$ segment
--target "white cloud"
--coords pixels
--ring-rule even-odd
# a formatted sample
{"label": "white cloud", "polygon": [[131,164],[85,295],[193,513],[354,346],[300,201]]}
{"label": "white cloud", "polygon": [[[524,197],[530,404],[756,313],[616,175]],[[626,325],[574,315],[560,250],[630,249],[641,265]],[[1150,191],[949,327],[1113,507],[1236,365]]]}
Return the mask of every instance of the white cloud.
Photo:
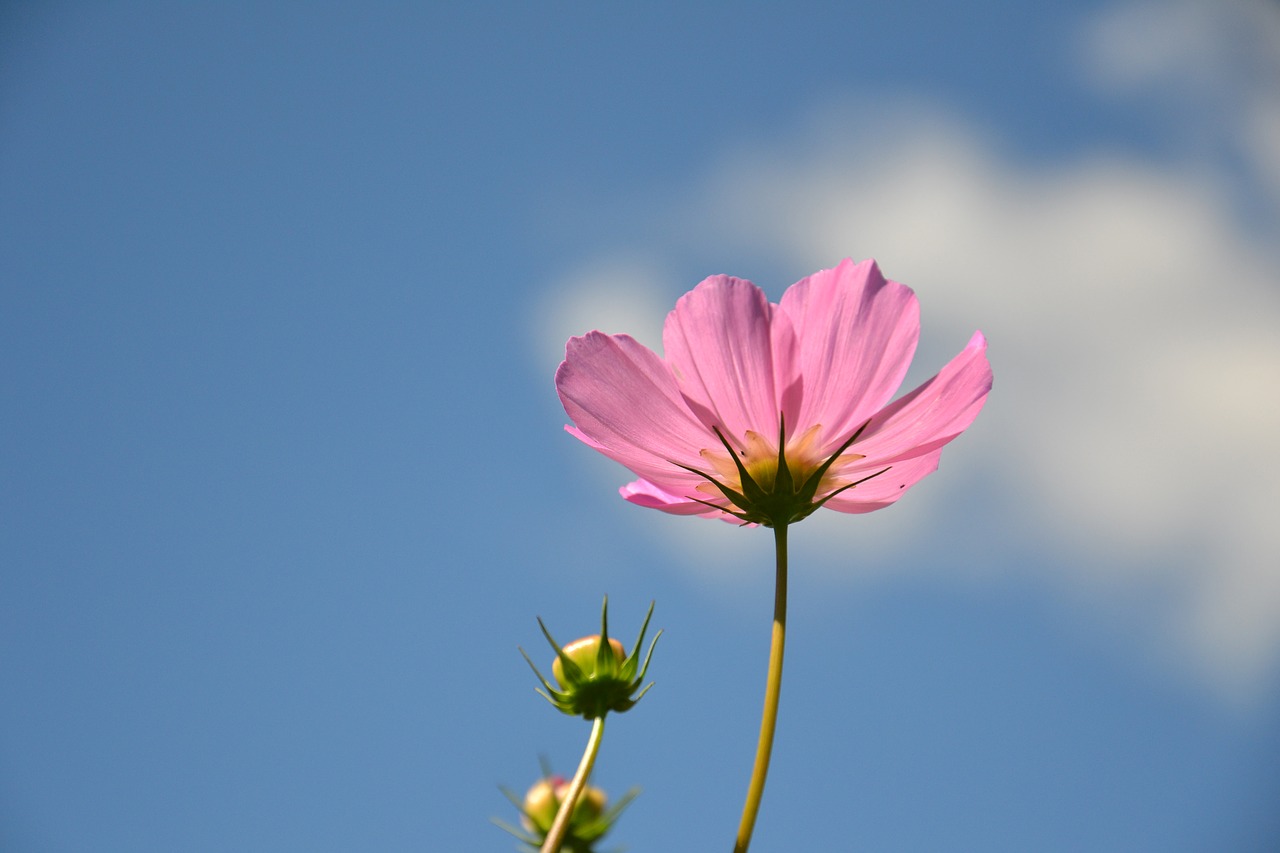
{"label": "white cloud", "polygon": [[1226,94],[1253,97],[1268,89],[1280,68],[1280,19],[1273,0],[1143,0],[1117,4],[1095,16],[1083,34],[1081,66],[1099,85],[1119,91],[1164,87],[1177,88],[1183,96],[1219,98]]}
{"label": "white cloud", "polygon": [[[924,308],[924,343],[918,359],[934,370],[978,327],[988,334],[996,379],[993,402],[945,465],[983,474],[1006,519],[1073,567],[1064,581],[1106,603],[1117,594],[1160,599],[1179,658],[1227,689],[1245,692],[1280,661],[1280,476],[1280,256],[1246,228],[1222,181],[1203,164],[1164,166],[1103,152],[1047,168],[1016,165],[990,137],[926,104],[878,117],[874,134],[864,130],[867,111],[833,107],[785,144],[727,153],[696,191],[671,198],[670,217],[684,217],[684,232],[721,247],[748,247],[801,274],[850,256],[876,256],[888,275],[916,287]],[[1200,5],[1122,7],[1094,27],[1086,58],[1116,86],[1189,73],[1176,59],[1190,55],[1206,89],[1230,85],[1232,67],[1249,59],[1223,50],[1221,33],[1238,29],[1238,21],[1210,26]],[[1259,179],[1280,190],[1280,95],[1249,89],[1250,114],[1219,130],[1253,153]],[[922,486],[858,542],[862,549],[904,534],[894,521],[929,524],[964,480],[950,478],[950,495]],[[1261,27],[1255,45],[1280,45],[1280,30]],[[669,306],[643,308],[648,324],[658,323]],[[1141,50],[1120,50],[1147,30],[1154,34]],[[1252,16],[1256,4],[1235,5]]]}
{"label": "white cloud", "polygon": [[596,330],[613,334],[625,332],[651,348],[660,348],[662,322],[670,308],[665,293],[669,288],[660,263],[638,252],[630,255],[602,255],[583,262],[560,278],[555,287],[548,291],[537,308],[532,330],[537,353],[545,368],[543,372],[549,375],[564,358],[565,344],[569,337]]}
{"label": "white cloud", "polygon": [[1081,35],[1081,66],[1087,76],[1101,89],[1116,96],[1144,94],[1178,106],[1178,135],[1188,141],[1209,146],[1220,145],[1248,161],[1252,177],[1267,183],[1274,203],[1280,203],[1280,11],[1272,0],[1146,0],[1118,5],[1096,17]]}

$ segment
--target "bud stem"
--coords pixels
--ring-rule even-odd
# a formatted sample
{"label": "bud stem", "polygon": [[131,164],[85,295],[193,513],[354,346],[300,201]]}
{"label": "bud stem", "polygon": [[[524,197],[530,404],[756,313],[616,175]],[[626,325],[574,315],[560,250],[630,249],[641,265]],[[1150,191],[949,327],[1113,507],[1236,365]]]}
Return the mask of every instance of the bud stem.
{"label": "bud stem", "polygon": [[540,849],[540,853],[558,853],[569,826],[574,808],[585,786],[594,764],[602,738],[604,727],[604,714],[594,718],[591,732],[586,749],[567,793],[561,802],[554,821]]}
{"label": "bud stem", "polygon": [[777,524],[775,528],[776,576],[774,616],[763,712],[755,761],[733,853],[746,853],[760,806],[769,765],[779,705],[785,638],[787,590],[787,524]]}

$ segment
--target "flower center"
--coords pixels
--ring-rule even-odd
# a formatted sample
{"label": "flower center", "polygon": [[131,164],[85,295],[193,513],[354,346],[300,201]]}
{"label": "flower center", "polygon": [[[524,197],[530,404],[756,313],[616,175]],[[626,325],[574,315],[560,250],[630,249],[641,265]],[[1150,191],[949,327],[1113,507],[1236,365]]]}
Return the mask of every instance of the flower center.
{"label": "flower center", "polygon": [[718,426],[710,427],[725,450],[702,449],[699,455],[716,473],[711,473],[673,461],[674,465],[707,480],[694,487],[697,491],[708,496],[711,500],[689,495],[691,500],[736,517],[746,523],[755,523],[778,528],[803,519],[841,493],[888,471],[890,466],[855,480],[849,480],[846,469],[849,464],[865,458],[863,454],[847,452],[870,424],[870,418],[832,453],[823,458],[819,453],[817,437],[822,425],[815,425],[791,440],[786,439],[785,419],[780,415],[778,443],[773,444],[759,434],[749,430],[745,432],[742,447],[736,446],[727,439]]}
{"label": "flower center", "polygon": [[[776,491],[779,456],[777,442],[769,440],[755,431],[747,430],[744,435],[744,447],[737,451],[738,459],[746,473],[763,491],[772,493]],[[822,425],[816,424],[804,432],[787,440],[783,456],[789,472],[792,489],[797,489],[826,463],[828,459],[821,455],[817,439]],[[725,447],[700,450],[700,455],[714,471],[717,480],[738,492],[744,491],[739,469]],[[862,454],[845,452],[838,455],[820,478],[815,494],[819,497],[848,484],[840,475],[844,464],[851,463],[864,458]],[[697,485],[697,491],[718,498],[723,498],[723,491],[710,481]]]}

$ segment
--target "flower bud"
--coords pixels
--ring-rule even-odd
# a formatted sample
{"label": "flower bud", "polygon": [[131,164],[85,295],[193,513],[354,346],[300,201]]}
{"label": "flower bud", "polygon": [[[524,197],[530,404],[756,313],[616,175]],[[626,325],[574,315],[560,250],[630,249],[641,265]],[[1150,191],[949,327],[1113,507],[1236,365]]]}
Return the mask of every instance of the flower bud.
{"label": "flower bud", "polygon": [[[537,781],[525,795],[521,823],[527,831],[543,835],[548,832],[554,821],[560,805],[569,792],[570,783],[561,777],[554,776]],[[569,832],[594,824],[603,815],[608,798],[602,790],[588,785],[583,790],[570,817]]]}
{"label": "flower bud", "polygon": [[[612,656],[608,652],[602,666],[600,654],[601,639],[600,635],[591,635],[574,641],[564,646],[563,654],[573,662],[587,679],[615,676],[621,664],[626,658],[626,654],[621,643],[612,637],[607,640]],[[556,656],[552,664],[552,671],[555,678],[562,688],[568,688],[570,683],[566,679],[560,657]]]}
{"label": "flower bud", "polygon": [[627,655],[621,643],[608,636],[606,597],[602,611],[600,634],[584,637],[562,647],[554,640],[540,618],[538,622],[545,637],[557,654],[552,666],[552,672],[559,689],[544,678],[527,654],[520,650],[544,688],[538,691],[563,713],[591,719],[601,718],[610,711],[623,712],[632,708],[652,685],[641,687],[659,632],[653,639],[642,662],[639,656],[653,608],[651,604],[631,654]]}
{"label": "flower bud", "polygon": [[[544,845],[561,805],[568,796],[571,783],[560,776],[551,774],[545,764],[543,770],[544,776],[533,785],[522,799],[504,786],[499,788],[521,813],[519,829],[496,818],[492,821],[519,840],[530,851],[537,851]],[[583,788],[575,804],[559,848],[562,853],[596,853],[596,845],[612,828],[618,818],[639,793],[639,788],[631,788],[610,805],[603,790],[588,785]]]}
{"label": "flower bud", "polygon": [[526,793],[523,803],[522,826],[528,831],[538,831],[545,834],[551,826],[558,810],[559,801],[555,792],[565,781],[562,777],[554,776],[538,780]]}

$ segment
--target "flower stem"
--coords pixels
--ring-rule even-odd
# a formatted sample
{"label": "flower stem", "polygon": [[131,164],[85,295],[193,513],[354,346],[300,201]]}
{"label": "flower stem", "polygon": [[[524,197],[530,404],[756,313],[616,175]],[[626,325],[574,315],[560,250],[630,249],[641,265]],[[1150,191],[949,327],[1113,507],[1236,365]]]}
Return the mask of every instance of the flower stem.
{"label": "flower stem", "polygon": [[571,816],[592,769],[600,746],[604,729],[604,714],[593,719],[592,729],[586,749],[567,793],[561,802],[554,821],[540,849],[540,853],[558,853],[569,826]]}
{"label": "flower stem", "polygon": [[746,853],[760,806],[769,765],[779,704],[785,640],[787,585],[787,525],[775,525],[776,576],[774,616],[763,712],[755,761],[733,853]]}

